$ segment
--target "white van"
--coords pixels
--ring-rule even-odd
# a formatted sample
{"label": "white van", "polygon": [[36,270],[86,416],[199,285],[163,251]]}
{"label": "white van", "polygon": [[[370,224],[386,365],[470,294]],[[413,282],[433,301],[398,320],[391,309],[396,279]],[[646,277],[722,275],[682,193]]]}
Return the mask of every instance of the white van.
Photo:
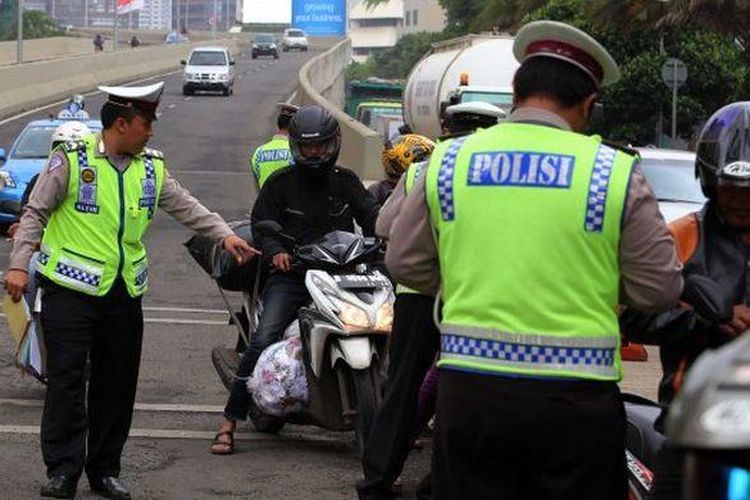
{"label": "white van", "polygon": [[185,66],[183,85],[183,95],[192,95],[197,90],[220,91],[226,96],[233,94],[234,78],[234,67],[235,62],[232,58],[229,49],[222,47],[201,47],[192,49],[187,61],[182,60],[181,64]]}

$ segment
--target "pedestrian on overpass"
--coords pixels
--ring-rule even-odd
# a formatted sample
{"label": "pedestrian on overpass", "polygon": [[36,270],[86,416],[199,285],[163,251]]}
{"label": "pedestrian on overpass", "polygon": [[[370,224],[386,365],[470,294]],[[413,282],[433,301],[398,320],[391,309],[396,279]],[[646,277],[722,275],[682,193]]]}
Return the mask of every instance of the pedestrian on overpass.
{"label": "pedestrian on overpass", "polygon": [[[143,87],[99,87],[108,97],[100,112],[104,131],[56,147],[38,180],[16,233],[9,271],[5,274],[5,288],[17,302],[28,285],[28,259],[41,239],[41,248],[37,264],[43,293],[41,319],[46,341],[48,385],[42,419],[41,444],[49,481],[41,489],[42,497],[73,498],[84,468],[92,489],[110,498],[129,499],[131,494],[119,478],[121,454],[130,428],[137,383],[143,331],[142,298],[148,287],[148,257],[142,241],[157,208],[161,208],[187,227],[218,240],[240,261],[250,260],[257,252],[233,233],[220,216],[208,210],[167,173],[163,153],[145,147],[152,134],[152,126],[164,83]],[[91,367],[87,392],[84,370],[88,357]]]}
{"label": "pedestrian on overpass", "polygon": [[582,135],[603,86],[618,80],[618,66],[604,48],[586,33],[562,23],[539,21],[525,25],[515,38],[514,53],[521,64],[514,78],[514,110],[507,121],[465,137],[438,144],[425,173],[410,192],[393,227],[386,262],[397,282],[433,295],[440,290],[443,301],[433,474],[433,493],[436,499],[479,498],[624,499],[625,493],[624,411],[616,382],[621,378],[617,306],[620,302],[659,312],[675,305],[683,286],[675,246],[635,156],[603,142],[600,137]]}
{"label": "pedestrian on overpass", "polygon": [[284,103],[280,103],[277,119],[277,130],[270,141],[258,147],[253,154],[251,158],[251,169],[258,187],[260,190],[268,178],[275,172],[290,165],[292,158],[289,148],[289,136],[288,129],[290,121],[298,110],[297,106]]}

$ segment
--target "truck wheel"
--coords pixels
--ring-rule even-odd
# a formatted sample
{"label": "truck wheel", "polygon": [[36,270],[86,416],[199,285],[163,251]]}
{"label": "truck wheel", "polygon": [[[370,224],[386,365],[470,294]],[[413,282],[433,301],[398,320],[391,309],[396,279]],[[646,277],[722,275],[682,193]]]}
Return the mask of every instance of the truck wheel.
{"label": "truck wheel", "polygon": [[257,57],[257,54],[252,54],[252,59],[255,59],[253,60],[257,59],[258,55]]}
{"label": "truck wheel", "polygon": [[377,364],[373,363],[369,368],[362,370],[351,370],[354,393],[356,400],[356,406],[357,414],[355,422],[355,428],[360,452],[360,456],[363,456],[364,448],[372,426],[380,399],[377,380]]}
{"label": "truck wheel", "polygon": [[182,94],[186,96],[193,95],[194,91],[190,88],[186,86],[183,86]]}
{"label": "truck wheel", "polygon": [[226,88],[225,86],[223,90],[222,91],[222,95],[225,96],[229,96],[230,94],[230,88],[228,85]]}
{"label": "truck wheel", "polygon": [[250,421],[252,421],[253,425],[258,432],[270,434],[278,434],[285,424],[285,421],[281,418],[263,413],[253,402],[249,414]]}

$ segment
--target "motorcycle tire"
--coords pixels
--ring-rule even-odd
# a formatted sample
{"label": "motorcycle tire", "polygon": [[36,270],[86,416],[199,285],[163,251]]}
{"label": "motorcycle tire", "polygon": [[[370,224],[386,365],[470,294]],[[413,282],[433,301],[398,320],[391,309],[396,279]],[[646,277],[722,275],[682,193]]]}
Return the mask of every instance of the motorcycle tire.
{"label": "motorcycle tire", "polygon": [[355,422],[355,429],[361,457],[364,452],[364,448],[379,405],[380,395],[377,380],[377,364],[373,364],[368,369],[351,371],[351,376],[356,404],[357,415]]}
{"label": "motorcycle tire", "polygon": [[249,417],[255,429],[259,432],[269,434],[275,434],[279,433],[286,423],[284,419],[272,415],[264,414],[253,402],[249,413]]}

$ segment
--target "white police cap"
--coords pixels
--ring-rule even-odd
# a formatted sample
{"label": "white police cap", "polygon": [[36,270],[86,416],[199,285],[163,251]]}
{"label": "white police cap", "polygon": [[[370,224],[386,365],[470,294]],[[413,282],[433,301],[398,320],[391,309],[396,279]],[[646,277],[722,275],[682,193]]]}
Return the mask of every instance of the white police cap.
{"label": "white police cap", "polygon": [[533,57],[552,57],[571,63],[583,71],[595,81],[597,87],[605,86],[615,82],[620,79],[620,71],[617,64],[604,47],[588,34],[574,27],[564,23],[544,20],[529,23],[522,27],[516,36],[513,49],[516,59],[521,63]]}
{"label": "white police cap", "polygon": [[164,89],[164,82],[160,82],[152,85],[133,87],[99,86],[98,89],[103,92],[108,94],[108,102],[121,106],[131,107],[135,108],[143,113],[151,119],[156,119],[156,109],[158,105]]}

